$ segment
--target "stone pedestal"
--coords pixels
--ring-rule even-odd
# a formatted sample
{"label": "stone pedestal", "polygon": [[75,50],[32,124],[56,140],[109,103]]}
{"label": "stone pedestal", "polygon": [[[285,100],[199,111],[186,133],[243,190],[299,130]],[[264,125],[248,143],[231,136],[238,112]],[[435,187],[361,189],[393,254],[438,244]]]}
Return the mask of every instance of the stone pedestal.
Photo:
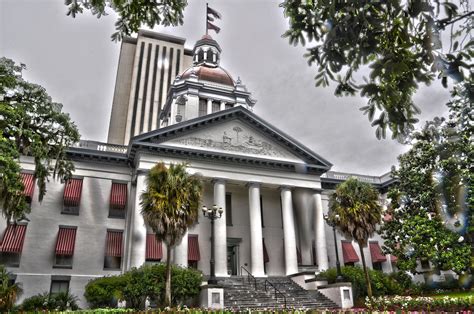
{"label": "stone pedestal", "polygon": [[217,285],[202,285],[200,293],[200,308],[217,309],[224,309],[224,290],[221,286]]}
{"label": "stone pedestal", "polygon": [[342,309],[352,308],[354,305],[352,290],[352,284],[349,282],[343,282],[341,283],[336,283],[318,287],[318,291],[338,305]]}

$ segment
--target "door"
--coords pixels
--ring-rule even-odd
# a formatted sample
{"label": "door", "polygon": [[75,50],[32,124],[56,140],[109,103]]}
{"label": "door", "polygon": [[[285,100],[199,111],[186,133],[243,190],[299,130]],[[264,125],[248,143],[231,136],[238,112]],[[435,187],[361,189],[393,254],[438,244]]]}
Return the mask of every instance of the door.
{"label": "door", "polygon": [[238,261],[238,245],[231,244],[227,244],[227,265],[228,275],[234,276],[238,275],[238,266],[239,268]]}

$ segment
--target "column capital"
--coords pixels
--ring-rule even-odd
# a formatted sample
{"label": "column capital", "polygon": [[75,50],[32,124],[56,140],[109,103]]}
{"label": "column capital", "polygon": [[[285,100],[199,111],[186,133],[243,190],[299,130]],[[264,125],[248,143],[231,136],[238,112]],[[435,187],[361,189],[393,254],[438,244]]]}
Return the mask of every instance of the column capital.
{"label": "column capital", "polygon": [[294,187],[286,185],[281,185],[279,188],[280,193],[282,191],[288,190],[291,191],[293,191]]}
{"label": "column capital", "polygon": [[312,189],[313,194],[321,194],[323,191],[323,189],[315,188]]}
{"label": "column capital", "polygon": [[225,178],[215,177],[213,179],[212,177],[211,183],[215,184],[216,183],[221,183],[225,184],[226,183],[226,179]]}
{"label": "column capital", "polygon": [[261,186],[261,182],[249,181],[248,183],[247,181],[246,187],[250,188],[251,187],[259,187]]}

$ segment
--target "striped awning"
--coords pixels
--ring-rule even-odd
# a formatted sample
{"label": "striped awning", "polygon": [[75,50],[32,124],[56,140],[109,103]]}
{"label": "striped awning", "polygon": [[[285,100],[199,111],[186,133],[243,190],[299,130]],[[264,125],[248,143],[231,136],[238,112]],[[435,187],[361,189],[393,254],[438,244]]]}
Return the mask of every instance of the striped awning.
{"label": "striped awning", "polygon": [[111,230],[107,230],[106,243],[106,250],[105,255],[107,256],[120,257],[122,256],[123,248],[122,241],[123,243],[123,231]]}
{"label": "striped awning", "polygon": [[352,243],[348,241],[342,241],[342,245],[343,257],[344,263],[350,263],[359,262],[359,258],[355,250],[352,245]]}
{"label": "striped awning", "polygon": [[68,180],[65,185],[64,194],[64,205],[67,206],[75,207],[79,206],[81,197],[83,180],[74,178]]}
{"label": "striped awning", "polygon": [[156,261],[161,260],[163,256],[162,247],[162,242],[157,239],[155,235],[156,234],[147,234],[146,243],[146,260],[151,260]]}
{"label": "striped awning", "polygon": [[268,253],[266,247],[264,239],[262,239],[263,247],[263,253],[264,263],[266,263],[270,261]]}
{"label": "striped awning", "polygon": [[384,262],[387,260],[385,255],[383,254],[382,250],[379,245],[378,242],[370,242],[369,245],[371,255],[372,259],[372,262]]}
{"label": "striped awning", "polygon": [[200,252],[198,239],[198,235],[188,235],[188,261],[199,261],[200,259]]}
{"label": "striped awning", "polygon": [[78,229],[71,227],[60,227],[59,230],[56,244],[55,253],[56,255],[71,256],[74,254],[75,241],[76,237],[76,230]]}
{"label": "striped awning", "polygon": [[9,224],[6,229],[0,246],[0,252],[17,253],[21,253],[22,251],[27,225]]}
{"label": "striped awning", "polygon": [[113,182],[112,184],[110,198],[110,207],[114,209],[124,209],[126,208],[127,200],[127,184],[123,183],[117,183]]}
{"label": "striped awning", "polygon": [[34,175],[31,173],[20,173],[21,177],[24,188],[23,193],[30,202],[33,196],[34,188],[34,181],[35,183]]}

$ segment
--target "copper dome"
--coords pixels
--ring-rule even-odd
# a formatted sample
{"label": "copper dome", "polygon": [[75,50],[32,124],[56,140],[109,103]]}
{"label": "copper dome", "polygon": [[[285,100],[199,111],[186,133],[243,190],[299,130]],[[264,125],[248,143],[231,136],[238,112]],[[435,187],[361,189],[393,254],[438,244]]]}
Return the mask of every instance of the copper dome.
{"label": "copper dome", "polygon": [[233,79],[227,71],[220,67],[210,67],[204,65],[200,65],[191,67],[184,71],[181,76],[182,79],[189,79],[194,69],[194,72],[200,81],[206,81],[226,85],[233,87],[235,85]]}

